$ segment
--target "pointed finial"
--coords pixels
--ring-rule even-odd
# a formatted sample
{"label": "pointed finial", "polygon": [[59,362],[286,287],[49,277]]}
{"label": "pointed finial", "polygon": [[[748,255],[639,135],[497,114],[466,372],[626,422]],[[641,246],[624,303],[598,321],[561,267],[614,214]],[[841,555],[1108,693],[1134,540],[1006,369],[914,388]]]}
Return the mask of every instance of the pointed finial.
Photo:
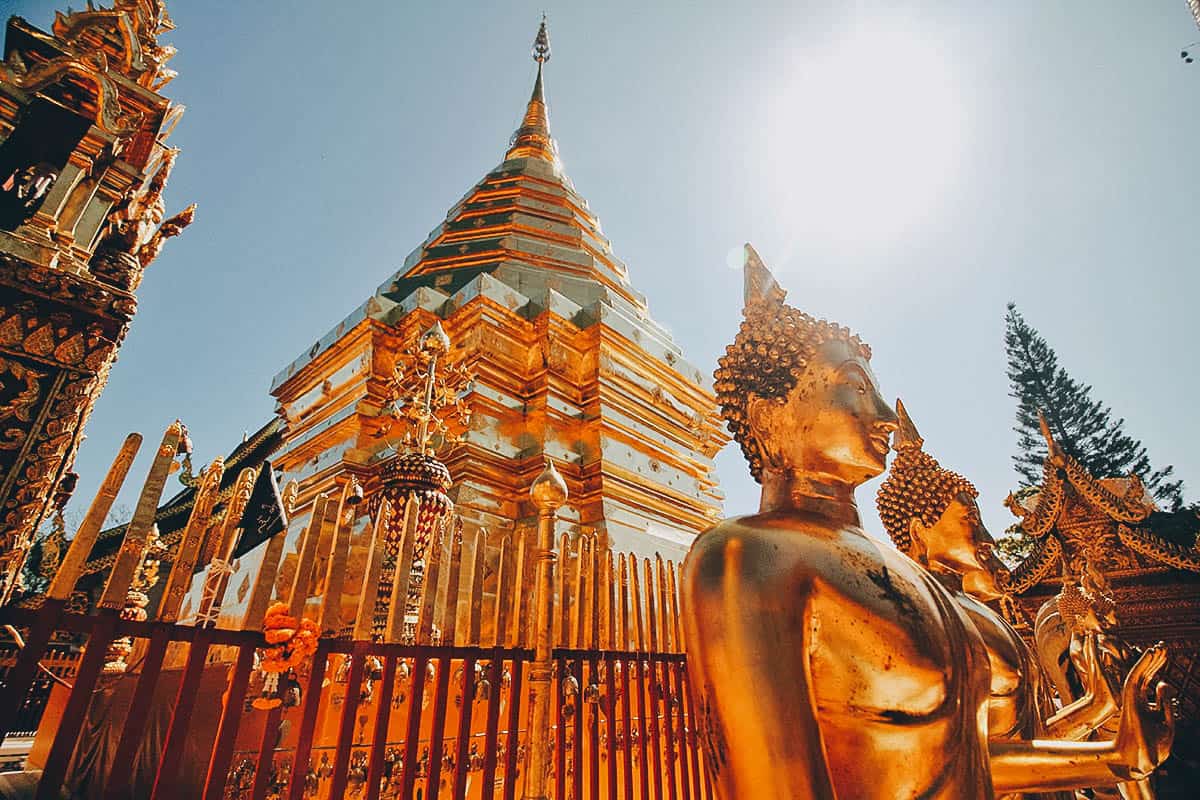
{"label": "pointed finial", "polygon": [[533,58],[539,65],[549,61],[551,56],[551,50],[547,27],[547,15],[543,12],[541,21],[532,49],[531,54]]}
{"label": "pointed finial", "polygon": [[530,495],[533,502],[539,509],[552,511],[560,507],[565,503],[568,496],[568,490],[565,482],[561,475],[556,469],[552,460],[547,456],[545,469],[533,482],[530,489]]}
{"label": "pointed finial", "polygon": [[904,449],[920,449],[924,442],[908,413],[902,401],[898,398],[896,402],[896,411],[899,423],[898,429],[894,435],[893,442],[893,448],[897,451]]}
{"label": "pointed finial", "polygon": [[1055,440],[1052,433],[1048,422],[1043,411],[1039,409],[1038,414],[1039,427],[1043,436],[1047,443],[1048,453],[1047,457],[1051,464],[1060,467],[1065,463],[1065,457],[1061,447]]}
{"label": "pointed finial", "polygon": [[1049,447],[1053,448],[1055,443],[1053,436],[1050,430],[1048,422],[1043,412],[1039,408],[1038,413],[1038,419],[1041,432]]}
{"label": "pointed finial", "polygon": [[448,352],[450,348],[451,342],[448,336],[441,325],[440,320],[436,320],[433,325],[422,334],[420,341],[420,347],[423,352],[440,356]]}
{"label": "pointed finial", "polygon": [[781,288],[772,274],[751,244],[746,243],[744,247],[744,301],[746,308],[756,304],[772,302],[781,303],[786,297],[786,291]]}
{"label": "pointed finial", "polygon": [[521,125],[512,136],[505,160],[531,157],[546,160],[559,167],[556,144],[550,134],[548,111],[545,99],[542,70],[543,64],[549,60],[551,51],[544,14],[532,50],[532,55],[538,66],[534,86]]}

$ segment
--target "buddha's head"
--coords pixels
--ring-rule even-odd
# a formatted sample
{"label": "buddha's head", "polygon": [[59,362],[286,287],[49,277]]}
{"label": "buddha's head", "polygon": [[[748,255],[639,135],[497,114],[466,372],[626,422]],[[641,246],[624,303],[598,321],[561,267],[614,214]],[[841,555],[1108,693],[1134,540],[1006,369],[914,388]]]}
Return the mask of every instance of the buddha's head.
{"label": "buddha's head", "polygon": [[1067,629],[1074,634],[1102,633],[1117,626],[1116,603],[1102,574],[1095,571],[1083,557],[1064,561],[1062,589],[1054,599]]}
{"label": "buddha's head", "polygon": [[871,349],[844,327],[814,318],[784,303],[785,295],[750,245],[746,245],[744,321],[715,373],[716,394],[729,430],[741,447],[755,479],[762,483],[764,472],[788,473],[855,486],[883,472],[896,419],[890,407],[883,401],[869,363]]}
{"label": "buddha's head", "polygon": [[896,546],[915,560],[935,568],[962,575],[964,591],[974,596],[989,599],[1002,596],[998,584],[1007,571],[994,552],[995,542],[982,521],[976,500],[979,492],[964,476],[944,468],[922,449],[923,442],[902,403],[897,401],[899,428],[895,442],[896,455],[887,479],[881,484],[877,496],[877,506],[881,520]]}

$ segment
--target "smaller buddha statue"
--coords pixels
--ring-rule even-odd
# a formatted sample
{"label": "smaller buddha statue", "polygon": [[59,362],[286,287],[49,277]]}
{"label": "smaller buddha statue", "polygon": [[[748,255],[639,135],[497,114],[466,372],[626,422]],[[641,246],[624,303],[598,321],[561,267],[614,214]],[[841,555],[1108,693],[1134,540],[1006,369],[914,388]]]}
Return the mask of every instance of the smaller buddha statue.
{"label": "smaller buddha statue", "polygon": [[[1070,668],[1079,688],[1074,694],[1062,696],[1064,706],[1046,722],[1050,736],[1103,739],[1114,738],[1118,733],[1123,680],[1144,654],[1141,650],[1128,644],[1117,632],[1116,605],[1103,574],[1093,569],[1083,557],[1064,566],[1063,587],[1052,602],[1069,637],[1068,653]],[[1122,782],[1116,787],[1096,787],[1093,796],[1099,800],[1153,800],[1155,794],[1149,780]],[[1165,703],[1168,692],[1164,684],[1158,690]]]}
{"label": "smaller buddha statue", "polygon": [[963,476],[945,468],[923,449],[924,442],[901,401],[895,403],[900,426],[892,444],[896,454],[888,475],[877,492],[877,509],[884,526],[896,547],[932,573],[953,596],[983,636],[988,653],[991,676],[988,729],[990,738],[1032,738],[1046,734],[1041,722],[1053,712],[1034,653],[1002,616],[986,604],[1003,596],[999,587],[1008,571],[994,553],[995,542],[983,523],[977,502],[978,490]]}

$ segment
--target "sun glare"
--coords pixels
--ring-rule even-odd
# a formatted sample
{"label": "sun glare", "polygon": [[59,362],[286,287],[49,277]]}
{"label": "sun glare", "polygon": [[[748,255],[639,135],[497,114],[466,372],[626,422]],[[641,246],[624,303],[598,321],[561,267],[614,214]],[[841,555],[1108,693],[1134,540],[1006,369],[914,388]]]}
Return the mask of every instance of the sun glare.
{"label": "sun glare", "polygon": [[849,244],[890,244],[943,207],[958,170],[964,136],[965,118],[962,100],[950,66],[934,41],[896,30],[854,33],[824,48],[800,50],[791,69],[770,101],[769,123],[765,127],[764,151],[780,202],[779,213],[787,216],[790,229],[811,243],[843,248]]}

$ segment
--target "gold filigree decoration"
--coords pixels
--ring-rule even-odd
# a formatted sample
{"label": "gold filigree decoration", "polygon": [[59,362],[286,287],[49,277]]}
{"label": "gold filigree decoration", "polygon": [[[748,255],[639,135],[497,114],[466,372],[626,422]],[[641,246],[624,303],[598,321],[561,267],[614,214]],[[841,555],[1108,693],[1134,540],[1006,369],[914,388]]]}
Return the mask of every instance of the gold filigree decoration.
{"label": "gold filigree decoration", "polygon": [[449,359],[450,341],[438,321],[419,338],[417,343],[399,355],[389,383],[389,400],[383,411],[384,420],[375,436],[387,437],[397,423],[404,427],[402,443],[404,450],[423,453],[462,441],[469,426],[471,413],[464,397],[470,392],[474,375],[464,361]]}
{"label": "gold filigree decoration", "polygon": [[113,8],[98,8],[89,0],[86,10],[56,14],[52,29],[55,36],[74,49],[99,46],[112,41],[111,34],[119,41],[120,69],[135,79],[139,85],[158,91],[178,74],[164,65],[178,52],[172,45],[158,45],[158,36],[175,29],[162,0],[114,0]]}
{"label": "gold filigree decoration", "polygon": [[41,394],[40,380],[46,377],[46,373],[38,372],[15,361],[0,357],[0,387],[8,388],[8,377],[24,386],[19,387],[14,397],[0,405],[0,422],[13,418],[21,422],[29,423],[32,419],[32,412]]}
{"label": "gold filigree decoration", "polygon": [[0,63],[0,79],[7,81],[28,92],[37,92],[62,81],[70,75],[83,79],[94,86],[97,94],[97,108],[96,123],[104,131],[119,136],[130,135],[137,130],[141,122],[141,115],[121,112],[120,107],[120,96],[116,85],[107,74],[109,69],[107,56],[101,51],[81,55],[69,54],[55,58],[32,67],[26,65],[14,49],[5,61]]}

